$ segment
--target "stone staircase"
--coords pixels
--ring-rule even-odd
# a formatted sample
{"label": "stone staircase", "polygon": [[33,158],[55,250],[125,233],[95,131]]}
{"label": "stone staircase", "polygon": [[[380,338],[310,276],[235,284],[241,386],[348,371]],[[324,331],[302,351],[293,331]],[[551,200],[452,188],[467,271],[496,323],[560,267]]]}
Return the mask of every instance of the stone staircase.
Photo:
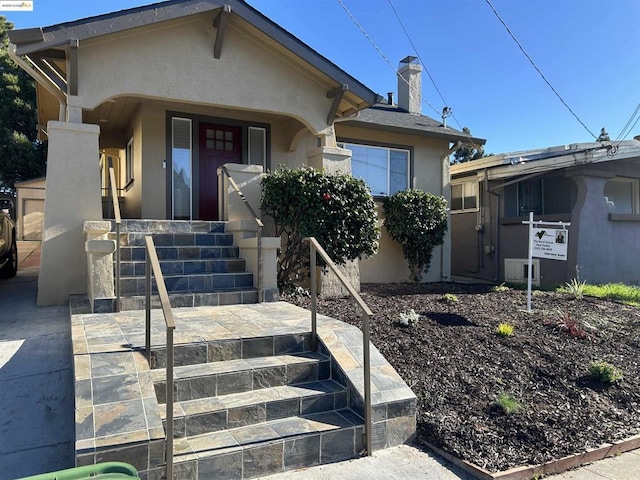
{"label": "stone staircase", "polygon": [[[362,334],[357,327],[323,316],[318,316],[318,350],[311,350],[310,312],[284,302],[173,309],[176,325],[174,340],[174,479],[239,479],[252,478],[359,457],[364,451]],[[87,304],[70,303],[74,359],[76,422],[76,466],[114,460],[131,462],[146,479],[161,479],[165,473],[166,391],[166,345],[164,320],[159,309],[151,312],[151,366],[143,356],[144,334],[144,311],[92,314]],[[375,347],[371,345],[372,411],[373,451],[400,444],[412,438],[415,428],[416,397]]]}
{"label": "stone staircase", "polygon": [[[363,448],[363,419],[349,408],[348,387],[333,379],[330,356],[309,351],[310,334],[298,335],[273,335],[251,338],[231,346],[228,341],[210,342],[208,348],[210,353],[206,359],[192,351],[186,355],[177,350],[175,374],[174,397],[174,469],[179,478],[199,479],[222,478],[249,478],[356,457]],[[159,405],[158,412],[166,429],[166,388],[164,372],[165,351],[154,351],[153,363],[159,367],[151,375]]]}
{"label": "stone staircase", "polygon": [[[222,305],[255,303],[259,300],[257,290],[254,286],[253,274],[245,271],[245,260],[239,257],[239,249],[234,244],[233,234],[225,232],[225,222],[146,220],[122,220],[120,241],[121,255],[120,273],[121,277],[121,310],[135,310],[144,308],[145,296],[145,277],[146,261],[145,236],[152,235],[172,307],[195,307],[203,305]],[[159,308],[159,301],[155,295],[152,300],[153,308]],[[95,311],[109,311],[112,305],[108,305]],[[115,228],[112,228],[111,238],[115,238]],[[153,294],[157,293],[154,281]]]}

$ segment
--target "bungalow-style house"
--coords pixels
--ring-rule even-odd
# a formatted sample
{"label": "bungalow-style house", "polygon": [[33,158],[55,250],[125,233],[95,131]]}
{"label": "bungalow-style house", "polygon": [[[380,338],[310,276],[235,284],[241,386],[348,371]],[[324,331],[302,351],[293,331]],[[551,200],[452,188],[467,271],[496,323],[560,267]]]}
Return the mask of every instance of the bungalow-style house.
{"label": "bungalow-style house", "polygon": [[[410,56],[401,63],[398,78],[398,103],[380,96],[241,0],[173,0],[52,26],[9,31],[11,57],[36,79],[40,135],[49,141],[46,204],[38,300],[41,305],[64,302],[69,294],[87,291],[87,267],[84,258],[83,222],[102,219],[107,192],[107,165],[112,161],[124,218],[167,220],[233,220],[225,208],[220,208],[228,189],[219,189],[216,171],[223,164],[250,166],[249,172],[307,165],[316,168],[350,171],[366,180],[378,199],[410,186],[449,197],[448,155],[464,142],[485,143],[421,114],[421,68]],[[400,247],[383,235],[380,252],[354,268],[364,282],[402,281],[409,277]],[[426,281],[448,279],[450,274],[449,238],[435,253]],[[259,209],[259,195],[252,194],[255,210]],[[249,190],[259,183],[247,181]]]}
{"label": "bungalow-style house", "polygon": [[533,211],[535,221],[569,222],[567,261],[534,257],[532,272],[534,284],[552,286],[577,278],[592,283],[622,282],[633,285],[640,285],[640,138],[631,141],[574,144],[556,147],[497,155],[451,166],[451,183],[452,274],[494,281],[523,283],[527,281],[528,226],[523,223]]}

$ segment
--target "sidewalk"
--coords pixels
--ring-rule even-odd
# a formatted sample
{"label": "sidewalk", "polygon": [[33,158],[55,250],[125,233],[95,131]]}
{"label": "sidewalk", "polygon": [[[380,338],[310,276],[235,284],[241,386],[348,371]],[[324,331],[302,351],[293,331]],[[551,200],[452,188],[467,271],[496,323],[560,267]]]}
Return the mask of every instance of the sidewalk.
{"label": "sidewalk", "polygon": [[[37,281],[41,246],[36,242],[18,242],[19,270],[16,278],[0,282],[0,393],[0,411],[3,417],[0,426],[0,478],[9,479],[72,467],[74,463],[74,403],[69,314],[67,306],[36,307]],[[375,452],[374,456],[264,477],[269,480],[375,480],[408,479],[442,480],[471,479],[469,475],[434,454],[408,445]],[[640,479],[640,449],[557,475],[546,477],[550,480],[634,480]]]}

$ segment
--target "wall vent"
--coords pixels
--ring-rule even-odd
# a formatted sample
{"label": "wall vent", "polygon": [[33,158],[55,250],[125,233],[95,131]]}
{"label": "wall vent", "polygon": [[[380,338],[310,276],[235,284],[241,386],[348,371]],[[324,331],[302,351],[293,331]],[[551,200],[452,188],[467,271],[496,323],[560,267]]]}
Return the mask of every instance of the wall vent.
{"label": "wall vent", "polygon": [[[512,258],[505,258],[504,263],[504,282],[521,283],[527,283],[528,263],[528,259]],[[540,276],[539,259],[533,259],[532,264],[533,269],[532,284],[539,286],[540,284]]]}

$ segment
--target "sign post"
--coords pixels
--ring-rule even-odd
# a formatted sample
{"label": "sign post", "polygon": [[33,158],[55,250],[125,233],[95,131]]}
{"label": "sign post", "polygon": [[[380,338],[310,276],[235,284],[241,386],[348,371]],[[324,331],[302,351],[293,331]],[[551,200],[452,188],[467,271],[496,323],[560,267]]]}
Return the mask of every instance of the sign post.
{"label": "sign post", "polygon": [[552,222],[534,221],[533,212],[529,212],[529,221],[524,221],[521,223],[530,225],[529,226],[528,261],[527,284],[528,288],[527,305],[527,312],[531,314],[532,279],[533,273],[533,257],[550,259],[563,261],[567,261],[568,229],[571,223],[563,222]]}

